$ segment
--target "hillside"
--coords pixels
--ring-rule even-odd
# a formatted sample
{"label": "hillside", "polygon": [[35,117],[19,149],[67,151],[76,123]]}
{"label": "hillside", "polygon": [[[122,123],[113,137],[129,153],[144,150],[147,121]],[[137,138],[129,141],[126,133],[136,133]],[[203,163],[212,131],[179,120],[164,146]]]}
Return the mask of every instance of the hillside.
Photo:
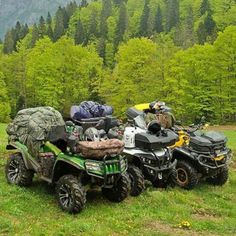
{"label": "hillside", "polygon": [[[48,11],[54,14],[56,10],[60,5],[63,6],[70,2],[70,0],[16,0],[18,1],[12,0],[0,0],[0,20],[1,24],[0,29],[0,38],[3,39],[3,37],[7,30],[11,27],[15,26],[16,22],[18,21],[29,24],[30,25],[38,21],[41,15],[46,16]],[[77,3],[80,0],[76,0]]]}

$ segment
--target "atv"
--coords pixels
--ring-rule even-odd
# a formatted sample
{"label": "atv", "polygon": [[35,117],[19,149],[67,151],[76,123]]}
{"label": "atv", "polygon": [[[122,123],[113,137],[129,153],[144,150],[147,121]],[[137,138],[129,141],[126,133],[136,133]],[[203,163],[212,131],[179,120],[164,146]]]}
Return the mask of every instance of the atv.
{"label": "atv", "polygon": [[[154,102],[145,104],[135,105],[139,110],[148,111],[153,108],[155,109],[154,113],[156,114],[162,126],[168,126],[179,136],[179,140],[175,144],[169,147],[173,150],[173,158],[178,160],[176,167],[177,173],[177,185],[186,189],[191,189],[195,187],[200,180],[206,180],[209,184],[218,185],[223,185],[227,182],[228,176],[228,167],[232,154],[230,149],[226,147],[227,139],[223,134],[211,131],[209,132],[200,132],[199,130],[203,128],[204,116],[201,119],[198,125],[192,125],[186,129],[180,126],[181,124],[175,120],[170,108],[166,107],[164,103],[160,102]],[[172,122],[165,122],[169,120]]]}
{"label": "atv", "polygon": [[61,209],[69,213],[78,213],[85,207],[86,199],[86,191],[91,187],[95,186],[101,188],[104,196],[111,201],[117,202],[121,202],[128,196],[130,189],[130,179],[127,173],[128,164],[126,158],[120,154],[99,156],[94,155],[90,156],[85,156],[82,151],[79,151],[75,148],[78,143],[78,140],[75,134],[79,134],[69,125],[66,129],[68,137],[66,141],[62,140],[54,142],[47,141],[42,143],[37,156],[32,156],[29,151],[28,147],[18,140],[8,139],[10,140],[6,148],[7,150],[11,150],[11,153],[6,165],[5,170],[6,178],[9,184],[15,184],[21,186],[29,186],[32,182],[35,173],[39,176],[39,178],[56,187],[56,194],[58,203]]}
{"label": "atv", "polygon": [[222,133],[212,131],[204,132],[199,130],[203,127],[202,123],[204,119],[203,117],[200,123],[196,125],[191,125],[189,128],[185,129],[183,127],[175,126],[173,128],[174,131],[179,134],[180,138],[179,142],[172,146],[173,150],[173,157],[178,160],[176,168],[177,172],[177,185],[183,188],[187,189],[191,189],[195,187],[200,180],[206,180],[207,183],[215,185],[223,185],[227,182],[228,178],[228,165],[232,155],[230,149],[226,147],[227,139]]}
{"label": "atv", "polygon": [[132,171],[134,178],[131,177],[132,183],[131,189],[131,193],[136,194],[142,191],[144,188],[143,175],[146,180],[150,180],[154,187],[162,187],[166,188],[169,184],[173,185],[176,181],[176,173],[175,168],[177,161],[173,159],[170,149],[166,147],[174,144],[178,140],[178,136],[174,132],[170,130],[161,128],[157,122],[152,122],[147,126],[144,119],[143,113],[133,107],[127,110],[127,115],[129,120],[130,126],[125,127],[124,136],[125,148],[123,152],[127,157],[129,164],[129,173]]}

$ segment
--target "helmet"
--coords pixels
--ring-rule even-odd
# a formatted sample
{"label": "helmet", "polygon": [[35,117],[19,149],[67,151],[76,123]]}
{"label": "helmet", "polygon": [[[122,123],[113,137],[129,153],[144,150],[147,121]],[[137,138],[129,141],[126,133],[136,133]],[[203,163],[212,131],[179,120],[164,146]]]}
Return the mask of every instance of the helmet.
{"label": "helmet", "polygon": [[91,127],[87,129],[86,130],[84,134],[84,137],[86,141],[100,141],[100,135],[99,131],[95,128],[93,127]]}
{"label": "helmet", "polygon": [[151,132],[153,134],[158,134],[161,130],[161,125],[155,120],[154,120],[149,123],[147,128],[149,132]]}

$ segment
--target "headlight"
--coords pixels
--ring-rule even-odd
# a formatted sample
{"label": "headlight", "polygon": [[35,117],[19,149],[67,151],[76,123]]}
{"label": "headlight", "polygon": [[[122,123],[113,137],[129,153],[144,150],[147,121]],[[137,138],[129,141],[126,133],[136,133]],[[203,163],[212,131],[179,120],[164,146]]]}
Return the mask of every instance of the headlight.
{"label": "headlight", "polygon": [[101,171],[101,168],[99,163],[91,162],[87,162],[85,163],[86,169],[94,171]]}

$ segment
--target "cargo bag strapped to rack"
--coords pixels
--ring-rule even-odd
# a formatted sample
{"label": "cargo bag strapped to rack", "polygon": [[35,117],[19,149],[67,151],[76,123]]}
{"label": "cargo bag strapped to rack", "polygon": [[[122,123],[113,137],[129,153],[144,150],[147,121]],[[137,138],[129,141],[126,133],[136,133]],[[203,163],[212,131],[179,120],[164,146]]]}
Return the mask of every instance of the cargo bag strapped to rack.
{"label": "cargo bag strapped to rack", "polygon": [[83,141],[79,142],[76,148],[76,152],[79,153],[81,153],[84,157],[89,158],[100,159],[104,157],[105,156],[116,155],[121,154],[124,148],[124,143],[121,141],[117,139],[108,139],[110,140],[94,141]]}
{"label": "cargo bag strapped to rack", "polygon": [[38,107],[34,108],[30,108],[19,111],[13,121],[8,126],[6,131],[7,131],[9,142],[13,142],[18,141],[27,146],[29,152],[32,156],[37,157],[39,153],[40,147],[47,141],[51,142],[55,142],[62,139],[65,139],[66,135],[65,128],[65,123],[60,112],[51,107]]}

